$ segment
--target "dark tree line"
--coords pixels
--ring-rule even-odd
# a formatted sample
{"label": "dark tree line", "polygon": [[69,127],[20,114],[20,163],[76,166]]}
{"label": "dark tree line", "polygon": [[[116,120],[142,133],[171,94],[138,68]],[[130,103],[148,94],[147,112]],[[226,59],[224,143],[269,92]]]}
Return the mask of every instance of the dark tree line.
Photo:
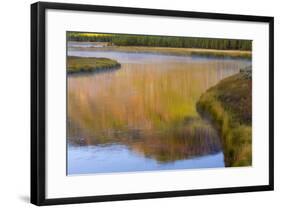
{"label": "dark tree line", "polygon": [[143,46],[166,47],[191,48],[215,49],[228,50],[252,50],[252,41],[250,40],[221,39],[209,38],[180,37],[151,36],[137,35],[108,34],[90,35],[87,33],[67,32],[67,39],[70,41],[80,41],[103,42],[110,42],[115,45],[120,46]]}

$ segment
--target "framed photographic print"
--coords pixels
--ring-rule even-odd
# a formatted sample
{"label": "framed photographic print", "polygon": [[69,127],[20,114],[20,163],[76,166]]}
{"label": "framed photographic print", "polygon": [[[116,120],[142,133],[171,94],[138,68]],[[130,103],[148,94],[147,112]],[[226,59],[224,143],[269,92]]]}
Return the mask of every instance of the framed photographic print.
{"label": "framed photographic print", "polygon": [[31,203],[38,205],[43,205],[153,198],[273,190],[273,27],[273,17],[238,15],[150,9],[39,2],[31,5]]}

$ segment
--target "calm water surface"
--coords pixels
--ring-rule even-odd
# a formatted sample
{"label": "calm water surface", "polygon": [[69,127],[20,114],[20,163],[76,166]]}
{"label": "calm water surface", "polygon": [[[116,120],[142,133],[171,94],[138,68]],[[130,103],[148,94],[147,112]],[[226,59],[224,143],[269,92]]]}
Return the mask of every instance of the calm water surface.
{"label": "calm water surface", "polygon": [[238,72],[240,68],[249,64],[246,60],[237,60],[176,56],[142,53],[126,53],[122,52],[82,50],[69,48],[68,55],[91,57],[105,57],[115,59],[122,64],[122,68],[113,71],[81,75],[68,76],[68,164],[68,174],[80,174],[160,170],[225,167],[220,139],[216,131],[208,121],[201,118],[196,111],[196,103],[202,93],[222,79]]}

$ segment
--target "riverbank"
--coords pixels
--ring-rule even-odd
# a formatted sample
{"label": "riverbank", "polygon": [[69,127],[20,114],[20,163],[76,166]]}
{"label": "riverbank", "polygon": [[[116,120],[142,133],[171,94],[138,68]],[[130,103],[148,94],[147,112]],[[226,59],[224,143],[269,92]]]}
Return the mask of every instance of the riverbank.
{"label": "riverbank", "polygon": [[67,73],[70,74],[80,73],[89,72],[95,72],[103,70],[109,70],[116,69],[120,68],[121,64],[114,60],[106,58],[85,57],[84,57],[68,56],[67,59]]}
{"label": "riverbank", "polygon": [[251,68],[247,68],[243,69],[237,74],[224,79],[214,86],[201,96],[197,104],[197,109],[199,113],[210,118],[221,135],[224,151],[225,165],[229,167],[240,166],[250,166],[252,163],[252,75]]}
{"label": "riverbank", "polygon": [[232,58],[236,58],[251,59],[252,57],[252,52],[250,51],[234,50],[222,50],[211,49],[189,48],[181,48],[161,47],[157,47],[135,46],[112,46],[98,47],[97,48],[96,43],[91,43],[93,44],[92,48],[89,44],[88,47],[77,47],[77,44],[75,47],[71,47],[71,44],[80,43],[78,42],[70,42],[69,49],[71,50],[80,49],[78,50],[105,51],[114,51],[118,52],[137,53],[146,53],[161,54],[168,55],[189,56],[198,56],[211,57]]}

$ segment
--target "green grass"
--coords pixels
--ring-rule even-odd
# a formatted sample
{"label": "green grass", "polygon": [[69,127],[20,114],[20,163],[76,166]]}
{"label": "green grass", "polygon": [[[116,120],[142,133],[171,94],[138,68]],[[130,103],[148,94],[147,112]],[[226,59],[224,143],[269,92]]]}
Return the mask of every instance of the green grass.
{"label": "green grass", "polygon": [[225,165],[230,167],[237,166],[250,166],[252,163],[252,79],[246,74],[240,71],[240,73],[227,78],[218,83],[217,85],[211,88],[201,96],[197,104],[198,111],[204,116],[208,116],[212,121],[221,134],[225,159]]}
{"label": "green grass", "polygon": [[76,73],[92,72],[96,72],[102,70],[115,69],[120,68],[121,64],[116,61],[111,59],[105,58],[84,57],[82,57],[68,56],[67,59],[67,73],[71,74]]}
{"label": "green grass", "polygon": [[139,53],[137,52],[158,53],[170,55],[189,56],[197,56],[214,57],[235,58],[240,58],[251,59],[252,55],[250,51],[230,50],[226,50],[206,49],[186,48],[178,48],[158,47],[139,47],[127,46],[123,46],[115,47],[113,46],[109,48],[113,48],[115,50],[125,51]]}

